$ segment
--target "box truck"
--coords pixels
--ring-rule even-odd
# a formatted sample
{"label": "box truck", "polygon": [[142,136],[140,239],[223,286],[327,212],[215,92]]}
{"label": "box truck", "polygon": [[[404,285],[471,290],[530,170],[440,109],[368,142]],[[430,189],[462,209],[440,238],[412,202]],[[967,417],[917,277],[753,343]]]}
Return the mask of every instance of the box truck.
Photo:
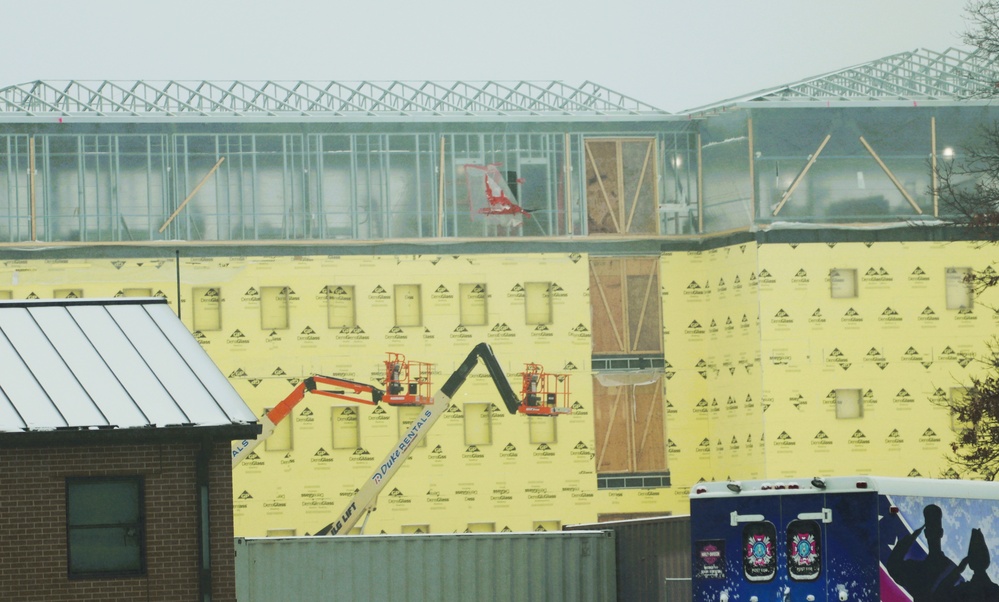
{"label": "box truck", "polygon": [[690,508],[693,599],[698,602],[813,602],[817,601],[900,602],[999,601],[999,567],[990,564],[990,550],[999,549],[999,484],[993,482],[859,476],[758,481],[697,483],[690,491]]}

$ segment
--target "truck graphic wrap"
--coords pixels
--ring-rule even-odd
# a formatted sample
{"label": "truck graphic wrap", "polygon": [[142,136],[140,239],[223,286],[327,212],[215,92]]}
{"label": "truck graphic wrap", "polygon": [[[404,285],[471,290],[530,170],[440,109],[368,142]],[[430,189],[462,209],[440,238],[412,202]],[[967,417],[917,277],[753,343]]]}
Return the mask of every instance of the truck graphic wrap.
{"label": "truck graphic wrap", "polygon": [[858,477],[834,477],[777,482],[701,483],[691,489],[691,557],[694,600],[748,600],[910,602],[999,601],[999,568],[990,563],[990,552],[999,541],[999,486],[993,483],[947,480]]}

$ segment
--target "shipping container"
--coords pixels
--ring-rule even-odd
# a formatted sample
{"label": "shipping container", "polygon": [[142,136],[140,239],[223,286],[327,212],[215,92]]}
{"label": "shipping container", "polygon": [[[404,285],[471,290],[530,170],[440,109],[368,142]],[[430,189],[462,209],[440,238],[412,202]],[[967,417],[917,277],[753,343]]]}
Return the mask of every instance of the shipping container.
{"label": "shipping container", "polygon": [[690,523],[689,515],[644,518],[572,525],[563,528],[567,531],[604,529],[614,531],[615,537],[617,584],[617,602],[691,602]]}
{"label": "shipping container", "polygon": [[313,602],[317,601],[394,602],[488,601],[517,602],[613,602],[616,598],[614,531],[579,531],[571,532],[539,532],[267,538],[236,538],[237,602]]}

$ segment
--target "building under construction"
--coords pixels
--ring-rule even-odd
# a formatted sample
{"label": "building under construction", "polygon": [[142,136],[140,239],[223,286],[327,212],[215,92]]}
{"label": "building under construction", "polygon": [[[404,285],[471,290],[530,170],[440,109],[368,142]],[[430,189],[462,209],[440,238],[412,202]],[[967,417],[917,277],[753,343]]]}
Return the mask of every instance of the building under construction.
{"label": "building under construction", "polygon": [[[973,54],[952,50],[908,52],[674,115],[590,82],[445,82],[39,81],[0,88],[0,299],[164,296],[250,407],[262,415],[310,376],[321,374],[384,387],[386,359],[396,354],[428,365],[436,388],[477,343],[489,342],[512,383],[533,371],[556,379],[566,411],[553,416],[506,413],[486,375],[475,373],[388,488],[365,533],[552,530],[569,523],[686,512],[690,486],[699,481],[863,473],[944,476],[953,432],[945,401],[965,387],[999,320],[963,281],[968,271],[990,269],[994,251],[965,240],[934,193],[938,167],[960,161],[999,112],[989,99],[999,68]],[[306,396],[269,439],[234,469],[236,535],[306,534],[330,522],[411,422],[418,408]]]}

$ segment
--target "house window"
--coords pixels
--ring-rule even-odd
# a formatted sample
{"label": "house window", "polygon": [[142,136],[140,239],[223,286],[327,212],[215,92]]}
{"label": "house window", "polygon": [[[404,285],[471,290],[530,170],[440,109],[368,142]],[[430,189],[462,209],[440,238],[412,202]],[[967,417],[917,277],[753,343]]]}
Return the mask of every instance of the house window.
{"label": "house window", "polygon": [[841,419],[862,418],[863,416],[862,393],[860,389],[835,389],[836,403],[836,417]]}
{"label": "house window", "polygon": [[464,425],[465,445],[488,445],[492,443],[491,415],[491,403],[466,403],[464,406]]}
{"label": "house window", "polygon": [[260,300],[261,320],[261,328],[265,330],[281,330],[289,328],[289,300],[288,287],[268,286],[262,286]]}
{"label": "house window", "polygon": [[[264,440],[264,449],[267,451],[288,451],[292,449],[293,440],[292,429],[292,417],[290,414],[277,423],[271,436]],[[264,409],[265,416],[272,408],[268,407]]]}
{"label": "house window", "polygon": [[946,302],[946,308],[950,310],[971,310],[973,306],[973,290],[972,285],[969,281],[972,271],[970,268],[957,268],[951,267],[946,269],[945,276]]}
{"label": "house window", "polygon": [[830,289],[832,298],[853,298],[857,297],[857,269],[850,269],[834,268],[830,270]]}
{"label": "house window", "polygon": [[352,328],[356,326],[355,302],[354,285],[327,285],[327,315],[329,328]]}
{"label": "house window", "polygon": [[459,304],[460,320],[460,324],[464,326],[479,326],[487,324],[488,319],[486,299],[486,285],[482,283],[478,283],[466,284],[462,283],[459,287],[460,305]]}
{"label": "house window", "polygon": [[141,575],[145,573],[144,517],[143,481],[141,477],[94,478],[74,478],[66,479],[68,574],[72,578],[103,577]]}
{"label": "house window", "polygon": [[192,292],[192,313],[193,327],[195,331],[215,331],[221,329],[221,300],[220,289],[215,287],[193,287]]}
{"label": "house window", "polygon": [[395,315],[395,325],[400,327],[409,326],[418,326],[422,325],[420,285],[395,285],[394,289]]}
{"label": "house window", "polygon": [[360,446],[359,437],[359,430],[358,409],[353,406],[332,406],[332,447],[335,449],[346,449],[355,450]]}
{"label": "house window", "polygon": [[528,282],[524,284],[525,294],[526,323],[531,325],[546,324],[552,323],[552,306],[550,290],[551,286],[551,282]]}

